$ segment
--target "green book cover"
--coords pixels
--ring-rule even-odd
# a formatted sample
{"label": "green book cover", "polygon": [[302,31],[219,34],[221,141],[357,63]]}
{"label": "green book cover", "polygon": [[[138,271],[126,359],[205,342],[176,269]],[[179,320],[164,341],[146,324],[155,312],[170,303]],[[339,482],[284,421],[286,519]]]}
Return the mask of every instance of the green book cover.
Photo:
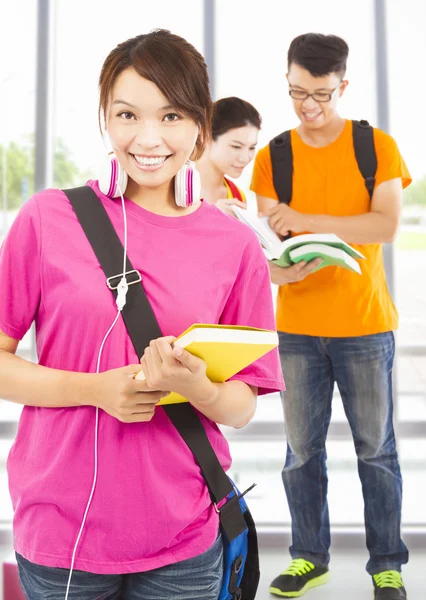
{"label": "green book cover", "polygon": [[[322,262],[314,271],[314,272],[328,266],[335,266],[347,269],[357,273],[361,275],[361,268],[357,261],[348,253],[343,249],[336,246],[331,246],[324,244],[308,243],[293,249],[289,251],[289,264],[280,266],[288,266],[303,261],[309,262],[317,258],[321,258]],[[280,259],[272,262],[279,263]]]}

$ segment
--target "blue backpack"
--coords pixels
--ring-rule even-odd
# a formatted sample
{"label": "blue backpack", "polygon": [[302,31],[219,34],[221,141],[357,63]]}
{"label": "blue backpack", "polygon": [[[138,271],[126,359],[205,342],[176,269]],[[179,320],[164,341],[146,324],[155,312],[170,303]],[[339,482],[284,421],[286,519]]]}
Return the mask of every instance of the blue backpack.
{"label": "blue backpack", "polygon": [[[219,518],[224,550],[224,569],[223,584],[218,600],[254,600],[257,590],[260,576],[257,537],[254,522],[244,498],[244,496],[253,486],[241,494],[225,473],[210,443],[204,427],[197,413],[189,403],[181,403],[162,407],[194,455],[203,475]],[[96,194],[90,187],[84,186],[79,188],[64,190],[104,272],[111,290],[116,298],[117,292],[114,282],[118,283],[122,276],[123,266],[123,247],[103,206]],[[129,334],[138,356],[142,356],[151,340],[163,336],[153,311],[140,282],[139,276],[127,257],[126,276],[129,287],[122,315]]]}
{"label": "blue backpack", "polygon": [[228,497],[228,502],[236,493],[238,496],[238,501],[245,520],[245,529],[230,541],[225,529],[222,525],[222,536],[224,547],[224,577],[221,591],[218,600],[251,600],[255,598],[260,577],[259,566],[257,538],[254,522],[244,498],[245,493],[254,487],[252,486],[245,492],[241,495],[237,489]]}

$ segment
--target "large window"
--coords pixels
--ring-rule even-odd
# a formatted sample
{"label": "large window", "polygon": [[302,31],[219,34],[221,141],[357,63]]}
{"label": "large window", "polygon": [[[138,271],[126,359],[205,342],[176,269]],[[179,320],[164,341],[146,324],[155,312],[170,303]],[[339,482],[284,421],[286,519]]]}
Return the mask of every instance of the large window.
{"label": "large window", "polygon": [[[2,25],[0,39],[0,53],[2,57],[0,64],[0,183],[1,189],[0,240],[4,237],[19,207],[29,196],[33,190],[34,160],[35,81],[35,62],[30,58],[34,56],[36,44],[35,4],[22,0],[18,0],[12,3],[3,2],[0,6],[0,21]],[[25,13],[25,20],[21,17]]]}
{"label": "large window", "polygon": [[394,245],[395,279],[395,300],[400,312],[400,327],[397,335],[398,355],[397,367],[398,406],[399,428],[407,437],[401,440],[400,448],[405,486],[405,520],[425,523],[426,518],[420,500],[426,491],[426,298],[426,281],[423,274],[426,263],[426,171],[424,143],[426,132],[426,125],[416,109],[426,91],[426,82],[418,73],[416,67],[420,57],[426,56],[426,43],[424,32],[426,21],[426,3],[415,0],[403,2],[388,2],[388,29],[390,122],[391,132],[397,141],[413,178],[413,183],[405,190],[402,221],[398,238]]}
{"label": "large window", "polygon": [[[0,205],[0,244],[6,234],[22,203],[26,201],[34,191],[34,132],[35,110],[35,63],[34,59],[36,44],[36,3],[23,0],[16,0],[16,2],[1,2],[0,7],[0,22],[1,26],[0,45],[0,128],[0,188],[1,192]],[[15,424],[22,408],[0,400],[0,532],[4,523],[11,523],[12,513],[5,471],[5,461],[14,436]],[[19,354],[30,360],[33,356],[33,332],[29,331],[20,345]]]}
{"label": "large window", "polygon": [[[423,119],[419,118],[419,112],[415,109],[426,93],[426,81],[419,76],[416,68],[419,58],[426,55],[426,41],[423,31],[426,21],[426,3],[412,0],[403,3],[397,2],[388,3],[389,38],[390,110],[391,131],[398,143],[414,181],[404,195],[403,217],[399,237],[395,246],[396,272],[396,285],[395,296],[401,311],[401,323],[398,339],[401,346],[423,346],[426,356],[426,285],[423,277],[418,276],[426,262],[426,171],[424,143],[426,132],[426,125]],[[417,373],[418,382],[425,384],[426,379],[422,379],[421,356],[412,357],[411,364]]]}

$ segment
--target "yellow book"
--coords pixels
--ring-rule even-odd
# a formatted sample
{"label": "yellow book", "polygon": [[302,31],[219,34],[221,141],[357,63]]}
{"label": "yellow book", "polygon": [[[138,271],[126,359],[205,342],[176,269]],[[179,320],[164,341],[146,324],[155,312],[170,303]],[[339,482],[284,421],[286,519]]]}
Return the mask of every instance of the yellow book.
{"label": "yellow book", "polygon": [[[206,374],[211,381],[220,383],[224,382],[278,346],[278,336],[276,331],[265,330],[242,326],[215,325],[203,324],[194,324],[175,340],[174,345],[183,348],[205,361],[207,368]],[[159,405],[187,402],[184,397],[176,393],[172,393],[160,401]],[[141,380],[145,379],[141,370],[135,378]]]}

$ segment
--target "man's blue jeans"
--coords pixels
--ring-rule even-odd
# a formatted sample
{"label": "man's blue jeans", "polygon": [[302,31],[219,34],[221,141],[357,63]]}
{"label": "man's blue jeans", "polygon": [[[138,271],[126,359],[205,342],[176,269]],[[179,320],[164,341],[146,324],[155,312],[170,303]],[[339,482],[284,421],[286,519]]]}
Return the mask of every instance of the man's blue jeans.
{"label": "man's blue jeans", "polygon": [[402,564],[408,563],[408,551],[401,539],[400,530],[401,522],[402,482],[395,441],[393,425],[392,374],[395,348],[393,332],[349,338],[326,338],[280,333],[280,356],[287,389],[282,395],[287,436],[287,456],[282,476],[292,519],[292,544],[290,551],[292,558],[303,558],[323,567],[329,564],[330,528],[327,498],[326,438],[331,416],[331,408],[334,383],[338,386],[347,418],[352,431],[358,462],[358,470],[364,498],[367,549],[371,555],[366,569],[371,575],[384,570],[400,570]]}

